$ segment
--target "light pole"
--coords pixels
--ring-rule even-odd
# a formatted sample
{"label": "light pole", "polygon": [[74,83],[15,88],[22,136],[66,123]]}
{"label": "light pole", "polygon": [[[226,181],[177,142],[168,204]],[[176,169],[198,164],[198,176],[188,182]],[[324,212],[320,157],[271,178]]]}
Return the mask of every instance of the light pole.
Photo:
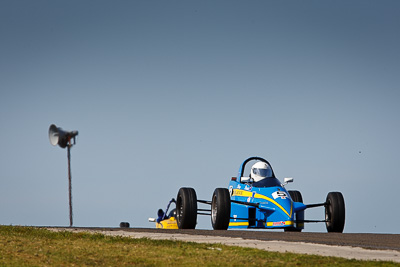
{"label": "light pole", "polygon": [[[62,148],[68,147],[67,148],[68,167],[69,199],[69,213],[70,227],[74,226],[73,225],[72,199],[72,185],[71,172],[70,161],[71,157],[70,150],[72,146],[76,144],[76,140],[75,139],[78,134],[78,131],[65,131],[53,124],[49,126],[49,137],[50,143],[54,146],[58,145]],[[73,140],[73,145],[71,141],[71,140]]]}

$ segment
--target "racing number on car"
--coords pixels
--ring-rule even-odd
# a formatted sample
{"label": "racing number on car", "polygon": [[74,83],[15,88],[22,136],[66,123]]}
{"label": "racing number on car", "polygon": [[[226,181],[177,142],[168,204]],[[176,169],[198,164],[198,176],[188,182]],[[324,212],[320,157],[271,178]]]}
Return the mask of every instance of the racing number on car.
{"label": "racing number on car", "polygon": [[287,194],[285,192],[281,191],[277,191],[273,193],[272,194],[273,198],[276,199],[278,198],[285,199],[287,198]]}

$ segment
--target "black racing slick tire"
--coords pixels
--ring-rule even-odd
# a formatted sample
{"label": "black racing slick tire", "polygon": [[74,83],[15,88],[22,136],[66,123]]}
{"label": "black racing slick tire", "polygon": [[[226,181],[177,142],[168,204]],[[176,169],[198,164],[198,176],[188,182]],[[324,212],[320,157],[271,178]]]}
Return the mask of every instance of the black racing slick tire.
{"label": "black racing slick tire", "polygon": [[291,197],[294,202],[299,202],[303,203],[303,199],[301,193],[299,191],[295,190],[290,190],[288,191]]}
{"label": "black racing slick tire", "polygon": [[329,192],[326,199],[325,212],[326,227],[328,232],[333,232],[342,233],[344,228],[345,222],[345,204],[343,196],[340,192]]}
{"label": "black racing slick tire", "polygon": [[216,188],[214,192],[212,197],[211,210],[211,220],[212,226],[214,230],[227,230],[228,226],[229,226],[231,207],[229,190],[225,188]]}
{"label": "black racing slick tire", "polygon": [[176,218],[179,229],[195,229],[197,221],[197,196],[195,190],[192,188],[180,188],[177,195],[176,204]]}
{"label": "black racing slick tire", "polygon": [[[299,202],[303,203],[303,199],[301,194],[299,191],[295,190],[289,190],[288,192],[293,202]],[[285,228],[284,231],[287,232],[301,232],[304,227],[304,222],[298,223],[297,221],[296,224],[297,227],[293,227]],[[299,211],[301,212],[297,212],[295,216],[296,216],[296,220],[304,220],[304,211]]]}

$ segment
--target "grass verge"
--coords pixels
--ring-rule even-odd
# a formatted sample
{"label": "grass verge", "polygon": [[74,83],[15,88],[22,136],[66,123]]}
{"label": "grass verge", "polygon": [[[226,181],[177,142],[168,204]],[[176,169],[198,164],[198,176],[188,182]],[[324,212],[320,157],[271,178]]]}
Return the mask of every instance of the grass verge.
{"label": "grass verge", "polygon": [[287,253],[268,252],[255,249],[227,246],[216,244],[200,244],[189,242],[162,240],[151,240],[146,238],[136,239],[121,237],[112,237],[99,234],[60,232],[53,232],[48,230],[31,227],[11,226],[0,226],[0,266],[130,266],[134,265],[143,266],[258,266],[262,265],[275,266],[360,266],[400,266],[400,264],[388,262],[366,261],[349,260],[335,257],[327,257]]}

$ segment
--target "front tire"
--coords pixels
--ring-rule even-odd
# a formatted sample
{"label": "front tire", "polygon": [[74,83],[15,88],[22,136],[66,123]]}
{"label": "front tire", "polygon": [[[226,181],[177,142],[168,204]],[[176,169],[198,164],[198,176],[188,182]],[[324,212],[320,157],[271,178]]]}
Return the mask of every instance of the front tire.
{"label": "front tire", "polygon": [[[293,202],[299,202],[303,203],[303,199],[301,194],[299,191],[295,190],[289,190],[288,192]],[[287,232],[301,232],[304,227],[304,222],[298,223],[296,221],[296,227],[294,227],[284,228],[284,231]],[[295,214],[295,219],[298,220],[304,220],[304,211],[300,211]]]}
{"label": "front tire", "polygon": [[291,197],[294,203],[295,202],[299,202],[303,203],[303,199],[301,193],[299,191],[295,190],[289,190],[289,192],[288,190],[289,194]]}
{"label": "front tire", "polygon": [[231,207],[229,190],[225,188],[216,188],[214,192],[212,197],[211,212],[211,218],[212,226],[214,230],[227,230],[228,226],[229,226]]}
{"label": "front tire", "polygon": [[192,188],[180,188],[178,192],[176,206],[176,218],[179,229],[195,229],[197,221],[197,196],[195,190]]}
{"label": "front tire", "polygon": [[344,228],[345,222],[345,204],[343,196],[340,192],[331,192],[327,194],[325,210],[326,227],[328,232],[335,232],[342,233]]}

